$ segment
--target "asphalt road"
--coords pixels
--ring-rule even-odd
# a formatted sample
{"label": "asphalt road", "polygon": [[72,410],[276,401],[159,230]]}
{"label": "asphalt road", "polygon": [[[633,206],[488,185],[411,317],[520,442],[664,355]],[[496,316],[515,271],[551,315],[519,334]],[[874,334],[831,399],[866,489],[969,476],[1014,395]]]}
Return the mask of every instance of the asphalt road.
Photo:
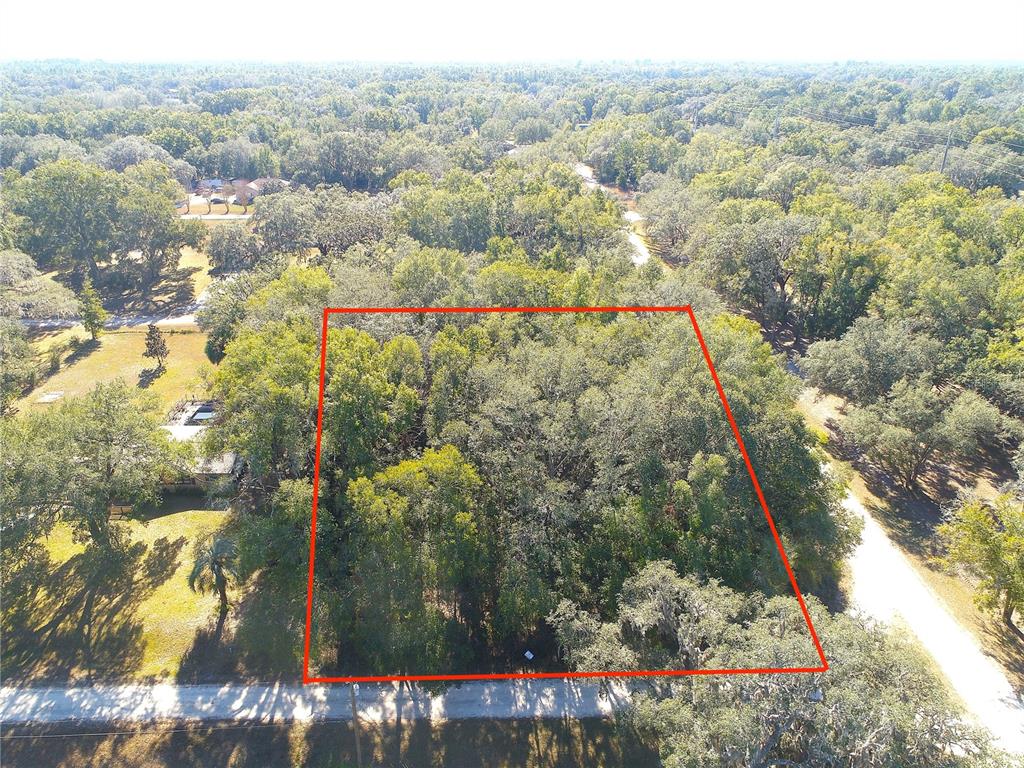
{"label": "asphalt road", "polygon": [[[91,687],[0,688],[0,721],[6,724],[47,723],[66,721],[90,721],[225,720],[275,722],[352,718],[350,685],[232,684],[220,685],[135,684]],[[603,694],[599,685],[590,681],[554,680],[517,680],[489,682],[469,682],[436,696],[404,684],[359,684],[357,696],[359,719],[372,722],[425,719],[433,720],[482,718],[523,719],[555,717],[579,718],[605,716],[626,704],[629,694],[624,686],[612,684]]]}

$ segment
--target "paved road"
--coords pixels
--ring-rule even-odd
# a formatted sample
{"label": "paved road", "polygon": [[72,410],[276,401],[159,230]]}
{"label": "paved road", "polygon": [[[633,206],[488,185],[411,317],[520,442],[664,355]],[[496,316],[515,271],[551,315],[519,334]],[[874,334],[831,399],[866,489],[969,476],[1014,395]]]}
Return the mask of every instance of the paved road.
{"label": "paved road", "polygon": [[920,577],[906,557],[890,539],[857,498],[848,493],[843,505],[864,519],[865,524],[861,543],[849,561],[853,582],[851,598],[856,610],[889,624],[899,620],[915,635],[924,649],[931,655],[974,717],[990,730],[1003,749],[1024,754],[1024,706],[1013,690],[1003,669],[982,651],[974,637],[956,621],[939,598]]}
{"label": "paved road", "polygon": [[[113,330],[121,328],[147,325],[152,323],[161,326],[195,325],[195,313],[200,307],[194,304],[180,309],[171,315],[153,314],[129,315],[111,315],[105,324],[105,328]],[[68,328],[81,324],[80,319],[67,319],[37,320],[26,319],[22,321],[27,327],[37,329],[53,329]]]}
{"label": "paved road", "polygon": [[[229,720],[269,722],[322,719],[349,719],[352,714],[349,685],[315,686],[264,684],[187,685],[159,684],[59,688],[0,688],[0,721],[6,724],[45,723],[74,720],[81,721]],[[394,684],[360,684],[357,696],[359,718],[371,722],[424,719],[432,720],[482,718],[527,719],[542,717],[604,717],[629,702],[625,686],[612,684],[603,695],[598,684],[588,681],[519,680],[494,682],[469,682],[436,697],[416,688]]]}
{"label": "paved road", "polygon": [[[147,325],[151,323],[161,326],[169,326],[192,325],[196,323],[195,315],[204,305],[209,294],[205,290],[193,303],[175,309],[168,313],[132,314],[111,314],[105,324],[106,329],[114,329]],[[72,327],[81,323],[81,319],[73,318],[60,318],[56,319],[23,319],[22,322],[28,327],[36,329],[55,329]]]}

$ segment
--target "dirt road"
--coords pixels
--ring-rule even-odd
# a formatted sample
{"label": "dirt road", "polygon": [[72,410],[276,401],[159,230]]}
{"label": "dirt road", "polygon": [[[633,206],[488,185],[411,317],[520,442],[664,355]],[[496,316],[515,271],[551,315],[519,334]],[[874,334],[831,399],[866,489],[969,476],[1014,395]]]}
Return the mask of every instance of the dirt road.
{"label": "dirt road", "polygon": [[1002,747],[1013,752],[1024,753],[1024,706],[1015,694],[1005,673],[995,661],[986,656],[973,636],[954,619],[940,599],[924,582],[907,559],[853,494],[848,494],[843,503],[849,509],[864,518],[865,524],[861,543],[849,561],[853,579],[852,598],[855,609],[880,621],[901,624],[914,634],[922,646],[933,658],[973,716],[991,731]]}

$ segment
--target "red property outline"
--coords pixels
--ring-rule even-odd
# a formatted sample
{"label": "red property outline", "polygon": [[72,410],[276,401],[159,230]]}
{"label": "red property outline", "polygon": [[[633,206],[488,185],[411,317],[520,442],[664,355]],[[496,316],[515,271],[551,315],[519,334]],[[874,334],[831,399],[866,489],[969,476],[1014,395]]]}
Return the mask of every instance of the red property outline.
{"label": "red property outline", "polygon": [[[333,683],[457,680],[485,680],[563,678],[633,677],[824,672],[830,668],[774,522],[691,306],[537,307],[533,307],[325,308],[323,312],[320,357],[320,372],[314,469],[310,549],[305,626],[302,684]],[[757,497],[783,563],[821,664],[814,667],[618,671],[596,672],[545,672],[523,673],[371,676],[311,676],[309,672],[316,535],[326,364],[326,345],[329,315],[334,314],[382,314],[509,313],[525,313],[684,312],[688,314],[701,350],[748,471]]]}

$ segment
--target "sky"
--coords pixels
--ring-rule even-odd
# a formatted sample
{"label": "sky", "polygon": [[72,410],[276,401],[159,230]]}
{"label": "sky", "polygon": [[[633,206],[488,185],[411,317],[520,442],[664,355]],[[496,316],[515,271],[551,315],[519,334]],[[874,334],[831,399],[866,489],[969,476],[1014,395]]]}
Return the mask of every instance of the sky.
{"label": "sky", "polygon": [[117,0],[6,0],[0,16],[0,60],[59,58],[102,59],[109,61],[467,61],[471,62],[637,60],[670,61],[935,61],[1024,63],[1024,0],[841,0],[781,0],[754,2],[727,0],[586,0],[422,0],[418,2],[378,0],[239,0],[224,2]]}

